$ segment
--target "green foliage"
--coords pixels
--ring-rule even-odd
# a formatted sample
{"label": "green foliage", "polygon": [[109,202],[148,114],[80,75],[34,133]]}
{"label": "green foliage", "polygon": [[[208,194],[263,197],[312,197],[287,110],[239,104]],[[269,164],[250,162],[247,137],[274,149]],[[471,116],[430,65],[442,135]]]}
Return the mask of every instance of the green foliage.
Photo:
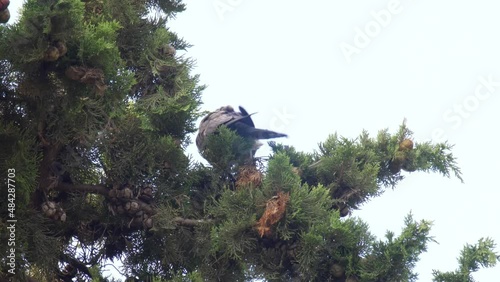
{"label": "green foliage", "polygon": [[245,190],[232,191],[227,189],[222,193],[221,197],[214,207],[210,209],[210,214],[222,222],[211,229],[211,249],[210,253],[217,257],[218,255],[232,259],[241,259],[246,252],[254,247],[255,242],[255,238],[251,231],[256,221],[255,210],[255,193],[259,194],[259,191]]}
{"label": "green foliage", "polygon": [[425,172],[431,171],[434,172],[438,172],[447,177],[448,177],[452,174],[463,182],[460,169],[457,165],[456,158],[449,152],[454,147],[447,143],[432,144],[428,142],[417,144],[416,148],[411,153],[408,157],[409,161],[408,165]]}
{"label": "green foliage", "polygon": [[461,252],[459,259],[458,257],[459,267],[457,270],[450,272],[444,272],[433,270],[433,281],[440,282],[473,282],[472,273],[478,271],[482,267],[486,268],[495,266],[498,261],[500,261],[500,257],[494,250],[496,245],[491,238],[480,238],[477,244],[472,245],[466,244]]}
{"label": "green foliage", "polygon": [[144,128],[140,119],[132,113],[113,120],[113,125],[107,133],[101,135],[100,141],[101,143],[100,150],[102,154],[102,164],[107,173],[110,180],[112,181],[126,178],[134,182],[139,181],[145,177],[152,177],[165,172],[165,169],[178,169],[188,164],[188,160],[182,153],[179,146],[175,143],[175,139],[170,136],[160,136],[151,132],[148,128]]}
{"label": "green foliage", "polygon": [[267,176],[264,181],[263,191],[269,196],[275,195],[279,191],[287,192],[292,191],[293,188],[300,187],[300,177],[292,172],[292,166],[289,161],[289,157],[284,154],[280,153],[275,155],[275,157],[269,161],[269,166],[267,172]]}
{"label": "green foliage", "polygon": [[[61,0],[57,1],[49,1],[53,3],[50,6],[50,12],[46,14],[41,12],[40,15],[48,16],[49,20],[43,30],[45,34],[50,34],[51,39],[56,40],[61,40],[69,38],[77,34],[71,34],[70,31],[80,31],[81,25],[83,19],[84,5],[81,1],[71,0]],[[33,19],[32,15],[27,14],[28,19]],[[27,11],[32,10],[27,7]],[[35,11],[38,9],[32,9]]]}
{"label": "green foliage", "polygon": [[220,127],[217,134],[210,135],[207,139],[206,148],[202,153],[202,155],[219,169],[223,171],[229,172],[229,171],[233,172],[234,166],[243,164],[249,161],[252,157],[251,152],[255,141],[246,139],[238,135],[234,132],[225,127]]}
{"label": "green foliage", "polygon": [[162,51],[165,46],[174,45],[184,48],[188,46],[173,33],[165,29],[157,29],[145,38],[148,48],[136,58],[130,58],[130,60],[137,61],[139,65],[143,65],[147,67],[136,70],[136,75],[138,82],[133,88],[135,95],[143,96],[137,103],[137,111],[143,116],[147,118],[146,122],[149,127],[161,134],[167,134],[176,137],[181,137],[196,130],[194,123],[199,116],[196,112],[200,102],[200,95],[205,86],[199,86],[199,76],[189,74],[195,62],[188,58],[178,58],[166,55]]}
{"label": "green foliage", "polygon": [[[314,153],[299,152],[293,147],[270,142],[274,155],[255,172],[262,182],[234,187],[235,180],[242,175],[240,168],[255,165],[251,152],[257,145],[224,127],[209,137],[203,155],[214,167],[208,167],[190,160],[184,150],[191,140],[189,134],[195,132],[204,85],[199,85],[199,76],[191,74],[196,61],[174,52],[190,48],[189,44],[164,25],[186,6],[179,0],[108,0],[58,0],[38,1],[30,0],[25,3],[19,22],[0,27],[0,165],[3,171],[16,168],[16,217],[24,219],[16,232],[17,269],[24,270],[14,279],[25,280],[29,276],[42,281],[52,281],[65,264],[79,264],[77,275],[70,279],[109,281],[102,274],[102,263],[118,258],[123,260],[125,273],[130,281],[248,281],[252,279],[320,281],[413,281],[417,277],[413,270],[418,257],[432,240],[429,221],[415,221],[408,215],[401,235],[388,232],[385,240],[379,241],[370,233],[368,225],[358,218],[346,217],[350,211],[374,197],[380,196],[387,187],[395,188],[407,172],[424,171],[462,178],[449,144],[413,143],[411,148],[400,145],[411,138],[412,133],[403,123],[395,134],[382,129],[374,138],[363,132],[355,140],[331,134]],[[467,245],[462,252],[457,272],[434,272],[436,281],[471,281],[470,274],[482,267],[493,266],[498,259],[492,240],[486,239],[473,246]],[[66,215],[65,221],[41,209],[43,202],[54,202]],[[46,55],[62,42],[68,52],[55,59]],[[83,77],[73,77],[66,72],[72,66],[84,72]],[[5,201],[0,202],[2,216],[7,210]],[[6,242],[8,234],[2,231],[0,239]],[[4,231],[8,222],[1,220],[0,226]]]}
{"label": "green foliage", "polygon": [[292,232],[296,233],[302,230],[306,230],[312,226],[321,223],[325,221],[325,218],[329,218],[330,214],[329,210],[332,206],[332,200],[326,188],[322,186],[308,188],[310,187],[306,184],[301,187],[293,187],[291,190],[290,201],[287,210],[285,225],[278,226],[279,234],[286,240],[290,239],[291,236],[286,236],[287,232]]}
{"label": "green foliage", "polygon": [[[59,260],[60,253],[64,247],[65,242],[54,235],[54,229],[59,225],[55,225],[38,213],[24,208],[16,210],[16,219],[23,224],[16,224],[16,236],[15,240],[16,258],[16,269],[21,278],[24,274],[21,270],[33,269],[38,271],[41,276],[49,276],[56,267]],[[9,235],[8,232],[1,232],[0,237],[4,242],[8,242]],[[5,254],[12,247],[2,243],[0,251]],[[0,222],[1,230],[7,230],[8,223]],[[4,265],[2,270],[6,269]]]}
{"label": "green foliage", "polygon": [[360,257],[367,255],[371,249],[371,245],[374,239],[368,230],[367,224],[356,218],[350,218],[346,220],[341,220],[337,212],[333,212],[322,222],[316,224],[307,231],[302,233],[297,258],[298,263],[302,274],[310,281],[323,281],[331,279],[331,273],[329,272],[333,264],[342,265],[347,276],[352,276],[357,274],[359,265]]}
{"label": "green foliage", "polygon": [[[340,137],[336,134],[330,135],[325,142],[319,144],[319,152],[309,153],[297,152],[292,146],[284,146],[270,143],[274,153],[282,152],[289,156],[291,162],[301,173],[301,181],[313,185],[321,184],[329,189],[331,194],[339,208],[346,206],[356,208],[361,204],[373,197],[381,195],[386,187],[393,187],[405,178],[401,170],[412,172],[419,171],[430,172],[438,172],[448,177],[453,174],[462,181],[461,172],[456,163],[456,159],[450,151],[453,147],[447,143],[433,144],[428,142],[422,143],[414,143],[413,149],[400,149],[400,144],[405,140],[411,140],[412,133],[403,122],[397,133],[391,135],[387,129],[379,131],[377,138],[371,138],[367,132],[363,131],[358,138],[352,139]],[[400,158],[399,168],[393,171],[392,165],[396,162],[395,158]]]}
{"label": "green foliage", "polygon": [[361,269],[360,276],[362,280],[371,281],[416,281],[418,275],[412,272],[413,267],[414,268],[420,254],[426,251],[428,243],[435,241],[429,235],[431,224],[430,222],[423,220],[419,222],[414,221],[411,214],[405,218],[405,225],[399,237],[394,238],[394,232],[387,232],[386,236],[387,242],[379,241],[373,245],[373,251],[361,261]]}
{"label": "green foliage", "polygon": [[147,7],[154,10],[158,10],[161,11],[166,14],[167,17],[175,17],[176,13],[178,13],[184,11],[186,7],[186,4],[182,3],[182,0],[170,0],[168,1],[158,0],[147,1]]}
{"label": "green foliage", "polygon": [[[286,154],[289,158],[290,164],[295,167],[298,167],[304,164],[309,165],[313,163],[315,155],[302,152],[298,152],[294,147],[277,143],[274,141],[269,141],[268,143],[274,153],[282,152]],[[305,165],[304,167],[300,167],[302,168],[306,168]]]}
{"label": "green foliage", "polygon": [[47,48],[52,42],[58,40],[71,42],[77,39],[81,33],[82,29],[84,10],[84,2],[76,0],[45,1],[29,0],[24,4],[21,16],[18,23],[3,30],[0,34],[0,60],[4,55],[16,66],[25,70],[29,69],[33,70],[33,64],[42,59]]}
{"label": "green foliage", "polygon": [[[0,149],[0,169],[4,172],[6,178],[8,172],[11,170],[14,177],[10,178],[13,182],[9,182],[9,188],[15,188],[15,202],[17,210],[27,208],[31,194],[35,191],[37,183],[36,180],[38,173],[37,168],[39,164],[41,157],[39,153],[33,149],[36,141],[26,131],[11,123],[4,126],[0,126]],[[0,201],[1,213],[3,218],[7,218],[4,213],[7,211],[7,201]],[[4,181],[7,185],[7,180]]]}
{"label": "green foliage", "polygon": [[312,166],[314,162],[318,157],[317,154],[313,154],[309,153],[299,152],[292,146],[284,145],[277,143],[273,141],[268,142],[274,154],[281,152],[287,155],[290,159],[290,164],[294,167],[301,172],[301,176],[302,182],[305,182],[311,185],[317,185],[317,178],[313,167]]}
{"label": "green foliage", "polygon": [[116,40],[118,35],[118,30],[122,27],[117,21],[104,21],[96,24],[86,23],[83,26],[83,30],[80,41],[77,57],[80,61],[103,70],[105,75],[114,75],[119,68],[123,65],[120,57],[120,53],[116,44]]}
{"label": "green foliage", "polygon": [[[319,182],[329,186],[334,197],[344,201],[349,202],[351,206],[355,206],[365,198],[376,196],[380,190],[377,184],[377,176],[379,172],[380,162],[375,151],[366,150],[364,146],[354,141],[332,135],[327,139],[325,143],[320,144],[320,151],[323,157],[317,171]],[[347,189],[351,190],[345,194]]]}
{"label": "green foliage", "polygon": [[[167,18],[182,10],[184,5],[177,1],[107,1],[52,0],[48,1],[26,1],[18,22],[0,28],[0,118],[1,166],[5,169],[12,167],[16,169],[17,216],[23,219],[23,227],[16,230],[19,269],[32,271],[41,280],[52,280],[60,267],[68,262],[70,256],[84,265],[100,280],[95,262],[127,254],[127,265],[139,277],[148,277],[147,272],[157,273],[159,277],[170,278],[189,267],[186,258],[191,243],[183,246],[190,229],[172,231],[171,226],[178,227],[174,220],[181,215],[195,215],[184,194],[190,192],[190,184],[197,184],[196,171],[189,172],[190,161],[183,151],[189,140],[188,134],[194,131],[203,87],[199,85],[199,76],[191,74],[194,60],[184,57],[166,56],[158,51],[162,45],[170,44],[177,48],[188,48],[188,44],[164,27]],[[107,190],[129,184],[136,200],[146,184],[152,186],[154,198],[141,203],[155,212],[158,226],[150,231],[131,225],[130,215],[116,214],[115,207],[126,203],[110,201]],[[50,218],[40,210],[41,202],[56,202],[67,215],[64,222]],[[68,50],[57,58],[49,58],[46,52],[62,43]],[[86,72],[82,78],[68,76],[67,69],[72,66],[78,67]],[[151,7],[166,12],[157,19],[146,18]],[[53,171],[52,164],[61,163],[60,171]],[[90,279],[80,269],[78,279]],[[145,239],[155,232],[150,241]],[[151,268],[143,262],[151,262]],[[98,85],[102,91],[96,91]]]}

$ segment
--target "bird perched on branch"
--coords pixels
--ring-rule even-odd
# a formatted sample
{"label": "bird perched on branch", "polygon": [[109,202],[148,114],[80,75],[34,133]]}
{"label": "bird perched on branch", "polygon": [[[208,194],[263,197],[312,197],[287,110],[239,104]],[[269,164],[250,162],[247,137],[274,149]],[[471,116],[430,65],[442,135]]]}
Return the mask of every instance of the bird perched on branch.
{"label": "bird perched on branch", "polygon": [[239,107],[239,112],[235,111],[232,106],[224,106],[215,111],[210,113],[205,117],[202,120],[199,127],[199,132],[196,139],[196,144],[202,156],[206,148],[207,138],[218,131],[219,127],[224,126],[233,131],[238,135],[248,140],[254,140],[254,146],[250,152],[250,156],[252,159],[256,151],[262,144],[257,140],[262,139],[268,139],[282,137],[286,137],[288,135],[268,130],[256,128],[252,120],[251,115],[243,107]]}

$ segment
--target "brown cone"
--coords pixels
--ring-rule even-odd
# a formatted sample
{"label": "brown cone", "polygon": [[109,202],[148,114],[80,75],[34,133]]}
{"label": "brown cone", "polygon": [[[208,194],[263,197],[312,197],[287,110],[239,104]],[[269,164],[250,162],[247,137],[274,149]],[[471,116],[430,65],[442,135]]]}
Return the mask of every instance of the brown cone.
{"label": "brown cone", "polygon": [[10,18],[10,14],[9,9],[6,9],[0,12],[0,23],[6,23],[8,22]]}

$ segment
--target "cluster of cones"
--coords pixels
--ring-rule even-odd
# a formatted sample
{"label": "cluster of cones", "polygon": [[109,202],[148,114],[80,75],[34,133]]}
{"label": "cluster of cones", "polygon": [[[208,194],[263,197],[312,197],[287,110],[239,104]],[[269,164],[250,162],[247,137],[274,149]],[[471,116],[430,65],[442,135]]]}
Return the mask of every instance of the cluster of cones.
{"label": "cluster of cones", "polygon": [[412,140],[408,139],[404,139],[399,145],[399,147],[395,153],[389,164],[390,171],[394,174],[399,173],[402,169],[410,172],[416,169],[411,165],[411,161],[408,157],[411,150],[413,150],[414,145]]}
{"label": "cluster of cones", "polygon": [[53,44],[48,47],[44,54],[44,61],[51,62],[57,61],[60,57],[64,56],[67,52],[67,47],[64,41],[55,41]]}
{"label": "cluster of cones", "polygon": [[164,56],[168,56],[172,57],[175,56],[176,52],[176,50],[173,46],[169,44],[166,44],[159,48],[158,49],[159,54],[163,55]]}
{"label": "cluster of cones", "polygon": [[108,195],[110,203],[109,202],[108,208],[113,215],[125,215],[130,219],[129,228],[132,226],[136,227],[141,226],[147,229],[153,228],[153,221],[152,216],[154,212],[149,204],[152,202],[153,191],[151,186],[147,185],[141,188],[137,196],[134,196],[133,191],[129,186],[119,188],[115,187],[109,191]]}
{"label": "cluster of cones", "polygon": [[107,88],[107,85],[105,84],[103,71],[100,69],[81,66],[71,66],[66,69],[65,74],[69,79],[81,82],[82,83],[90,85],[93,85],[95,89],[98,94],[102,95]]}
{"label": "cluster of cones", "polygon": [[61,222],[65,222],[66,220],[66,214],[64,210],[62,208],[60,204],[52,201],[47,201],[43,203],[42,203],[41,207],[44,214],[48,217],[54,220],[60,220]]}

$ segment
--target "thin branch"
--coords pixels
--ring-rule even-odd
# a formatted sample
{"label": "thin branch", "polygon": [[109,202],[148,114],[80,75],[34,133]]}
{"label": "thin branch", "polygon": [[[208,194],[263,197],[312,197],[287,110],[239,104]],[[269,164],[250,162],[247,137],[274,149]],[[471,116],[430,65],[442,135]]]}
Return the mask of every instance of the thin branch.
{"label": "thin branch", "polygon": [[210,223],[213,221],[210,219],[203,220],[187,219],[179,217],[175,217],[173,221],[178,224],[182,226],[190,226],[188,227],[196,226],[200,224],[205,224]]}
{"label": "thin branch", "polygon": [[112,266],[119,274],[123,276],[127,276],[126,273],[121,272],[117,267],[112,264],[105,264],[104,267],[108,266]]}

